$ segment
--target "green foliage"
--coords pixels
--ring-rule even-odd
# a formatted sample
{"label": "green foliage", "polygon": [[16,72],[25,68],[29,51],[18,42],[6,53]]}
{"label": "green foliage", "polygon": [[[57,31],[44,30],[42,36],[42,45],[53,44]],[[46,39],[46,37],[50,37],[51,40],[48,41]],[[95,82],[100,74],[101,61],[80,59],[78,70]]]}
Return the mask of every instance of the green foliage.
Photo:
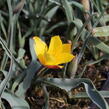
{"label": "green foliage", "polygon": [[[91,9],[89,13],[85,13],[84,6],[80,3],[76,1],[68,0],[20,0],[22,1],[16,0],[5,0],[1,1],[0,8],[0,43],[3,51],[3,55],[2,59],[0,63],[0,93],[1,109],[7,109],[3,104],[3,98],[7,101],[12,109],[30,109],[29,103],[25,99],[28,89],[32,87],[36,87],[41,86],[44,92],[45,102],[44,109],[49,109],[49,93],[46,89],[48,85],[60,88],[68,93],[69,97],[74,99],[77,98],[81,98],[86,97],[91,99],[99,108],[104,109],[109,109],[108,104],[104,98],[109,96],[108,92],[97,91],[97,90],[91,80],[87,78],[83,78],[83,75],[88,65],[97,64],[98,62],[101,66],[101,60],[109,60],[109,48],[107,39],[109,28],[107,24],[109,20],[109,15],[106,11],[106,7],[109,5],[108,1],[104,0],[105,1],[99,0],[94,0],[90,1]],[[39,62],[36,55],[33,46],[34,42],[32,38],[34,36],[39,36],[46,41],[49,36],[53,35],[57,35],[57,29],[60,34],[58,35],[63,35],[65,39],[71,40],[73,45],[72,52],[77,50],[79,47],[79,42],[82,42],[82,47],[78,54],[76,51],[76,59],[69,64],[66,65],[65,69],[61,71],[64,75],[64,78],[60,76],[60,78],[44,78],[42,77],[48,73],[52,73],[48,69],[44,69],[42,65]],[[86,92],[79,92],[78,94],[74,95],[69,94],[69,90],[71,93],[71,89],[77,88],[81,84],[83,84]],[[76,73],[81,61],[84,65],[83,71],[77,75]],[[83,62],[81,60],[85,58],[85,54],[88,50],[92,58]],[[57,14],[60,10],[61,21]],[[89,19],[85,19],[85,14],[89,15]],[[67,80],[67,72],[71,76]],[[87,28],[90,23],[91,25],[91,30]],[[25,58],[26,56],[29,57],[29,63]],[[103,40],[99,39],[104,36]],[[100,54],[104,54],[101,56]]]}
{"label": "green foliage", "polygon": [[109,34],[109,26],[103,26],[101,27],[97,27],[93,29],[93,33],[94,31],[93,35],[97,37],[101,37],[106,36],[104,37],[109,36],[108,32]]}
{"label": "green foliage", "polygon": [[[96,89],[92,82],[89,80],[84,78],[78,79],[64,79],[52,78],[49,78],[45,79],[39,79],[39,81],[46,83],[44,84],[52,85],[56,87],[58,87],[65,90],[69,93],[70,93],[71,90],[72,89],[73,89],[79,85],[81,84],[85,84],[84,85],[87,95],[91,98],[89,99],[93,99],[91,100],[98,105],[101,109],[108,109],[108,104],[106,102],[99,93]],[[68,97],[71,97],[71,95],[69,94],[70,96]]]}

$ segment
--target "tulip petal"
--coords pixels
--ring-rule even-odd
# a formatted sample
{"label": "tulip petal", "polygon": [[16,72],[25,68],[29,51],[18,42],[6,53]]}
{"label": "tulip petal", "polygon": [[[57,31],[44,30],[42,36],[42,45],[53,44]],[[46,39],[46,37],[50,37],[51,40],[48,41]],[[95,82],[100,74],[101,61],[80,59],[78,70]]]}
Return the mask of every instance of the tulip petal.
{"label": "tulip petal", "polygon": [[46,59],[45,65],[48,65],[46,66],[51,65],[57,65],[56,62],[56,58],[52,55],[47,53],[43,56],[45,56],[45,61]]}
{"label": "tulip petal", "polygon": [[71,55],[71,44],[62,44],[62,42],[59,36],[55,36],[53,37],[52,37],[50,42],[49,49],[47,47],[46,43],[42,41],[39,37],[33,37],[34,41],[35,41],[34,46],[35,51],[38,58],[40,62],[40,63],[49,68],[58,69],[56,68],[60,68],[64,67],[58,64],[61,64],[66,63],[71,61],[75,56],[74,57],[72,53]]}
{"label": "tulip petal", "polygon": [[40,54],[39,53],[38,58],[41,64],[45,65],[46,62],[45,57],[44,55]]}
{"label": "tulip petal", "polygon": [[71,44],[64,44],[62,45],[63,47],[63,51],[61,52],[67,53],[71,53]]}
{"label": "tulip petal", "polygon": [[60,69],[64,67],[65,66],[55,65],[49,65],[46,67],[53,69],[59,69],[60,67]]}
{"label": "tulip petal", "polygon": [[37,56],[41,54],[45,54],[43,53],[47,52],[47,47],[46,43],[42,41],[39,37],[33,37],[34,41],[35,41],[34,48]]}
{"label": "tulip petal", "polygon": [[63,54],[59,54],[56,60],[57,60],[56,64],[60,64],[69,62],[76,56],[71,55],[73,54],[67,53],[61,53]]}
{"label": "tulip petal", "polygon": [[62,50],[62,42],[59,36],[53,36],[51,39],[48,52],[49,54],[53,54],[54,55],[60,53]]}

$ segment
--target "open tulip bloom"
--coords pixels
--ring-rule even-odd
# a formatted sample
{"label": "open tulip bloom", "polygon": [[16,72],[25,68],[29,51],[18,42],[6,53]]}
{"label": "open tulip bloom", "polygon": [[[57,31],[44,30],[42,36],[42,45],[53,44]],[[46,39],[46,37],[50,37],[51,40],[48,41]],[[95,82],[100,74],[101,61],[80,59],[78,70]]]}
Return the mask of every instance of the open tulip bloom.
{"label": "open tulip bloom", "polygon": [[55,68],[53,69],[58,68],[62,68],[63,66],[59,64],[61,64],[66,63],[71,61],[74,57],[75,56],[71,54],[71,44],[67,43],[68,44],[62,44],[62,42],[59,36],[53,36],[51,39],[49,46],[49,49],[46,44],[46,43],[39,38],[39,37],[36,36],[34,37],[33,38],[35,42],[34,45],[35,52],[41,64],[49,68]]}

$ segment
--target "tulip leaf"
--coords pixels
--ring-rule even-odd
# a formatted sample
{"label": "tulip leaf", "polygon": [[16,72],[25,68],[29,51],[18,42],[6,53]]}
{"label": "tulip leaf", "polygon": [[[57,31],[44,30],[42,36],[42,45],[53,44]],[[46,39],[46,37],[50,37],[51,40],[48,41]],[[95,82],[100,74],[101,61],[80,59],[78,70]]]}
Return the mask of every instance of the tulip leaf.
{"label": "tulip leaf", "polygon": [[46,33],[50,33],[51,32],[55,29],[62,26],[66,26],[67,24],[67,22],[62,22],[64,21],[57,23],[52,26],[46,30]]}
{"label": "tulip leaf", "polygon": [[63,8],[64,8],[67,19],[69,24],[73,21],[73,10],[71,5],[68,0],[61,0]]}
{"label": "tulip leaf", "polygon": [[46,84],[55,86],[60,88],[63,89],[68,92],[72,90],[74,88],[75,88],[81,84],[83,84],[85,88],[87,94],[90,99],[99,107],[101,108],[99,109],[109,109],[108,105],[106,101],[103,97],[101,94],[100,96],[100,94],[96,89],[92,82],[88,79],[84,78],[80,79],[67,79],[53,78],[50,78],[46,79],[40,79],[38,80]]}
{"label": "tulip leaf", "polygon": [[109,26],[104,26],[100,27],[97,27],[93,29],[93,34],[96,38],[97,37],[109,36]]}
{"label": "tulip leaf", "polygon": [[98,39],[94,37],[90,37],[89,39],[89,43],[91,43],[96,46],[96,47],[104,52],[109,54],[109,46],[104,43]]}
{"label": "tulip leaf", "polygon": [[30,109],[29,105],[24,99],[17,96],[9,92],[3,92],[2,97],[4,99],[7,101],[8,101],[9,105],[10,103],[11,109]]}
{"label": "tulip leaf", "polygon": [[37,57],[35,51],[33,47],[34,47],[34,41],[31,37],[29,41],[30,51],[31,53],[32,61],[36,61],[37,59]]}
{"label": "tulip leaf", "polygon": [[0,12],[0,23],[1,29],[6,39],[7,39],[7,35],[4,23],[4,20]]}
{"label": "tulip leaf", "polygon": [[103,23],[107,23],[109,20],[109,15],[107,14],[103,14],[105,15],[101,18],[100,22]]}
{"label": "tulip leaf", "polygon": [[84,9],[82,4],[78,2],[74,1],[69,1],[71,5],[72,5],[79,8],[82,12]]}
{"label": "tulip leaf", "polygon": [[31,63],[26,70],[25,69],[23,73],[26,74],[25,78],[24,79],[19,86],[18,91],[17,89],[16,93],[18,96],[23,96],[24,97],[27,90],[30,86],[31,84],[31,82],[35,74],[40,68],[40,64],[39,64],[36,62],[32,61]]}
{"label": "tulip leaf", "polygon": [[[88,98],[88,96],[86,92],[80,92],[74,95],[72,95],[72,98]],[[100,94],[105,98],[109,98],[109,91],[99,91]]]}
{"label": "tulip leaf", "polygon": [[[18,90],[16,92],[17,95],[20,96],[25,96],[25,93],[30,86],[31,84],[31,82],[36,72],[40,69],[41,65],[37,60],[37,57],[35,53],[33,44],[34,44],[33,40],[31,38],[30,40],[30,44],[29,42],[30,46],[30,51],[32,59],[32,61],[28,67],[28,68],[23,71],[23,74],[27,74],[26,75],[24,79],[20,85],[19,86]],[[13,85],[14,88],[15,90],[15,86],[18,85],[18,82],[21,80],[19,76],[19,78],[16,82],[14,87]]]}
{"label": "tulip leaf", "polygon": [[[58,9],[60,7],[56,5],[55,6],[51,5],[53,7],[49,10],[48,11],[47,13],[46,11],[45,18],[49,19],[48,20],[48,22],[43,20],[40,22],[40,28],[41,26],[40,31],[40,36],[43,34],[46,28],[46,26],[47,26],[49,21],[51,21],[51,19],[54,15]],[[50,9],[50,6],[49,7]]]}
{"label": "tulip leaf", "polygon": [[[12,53],[8,48],[6,43],[2,38],[0,35],[0,43],[5,51],[7,56],[13,59],[15,63],[19,68],[22,72],[23,69],[21,65],[20,65],[12,54]],[[5,60],[4,59],[4,61],[5,61]]]}

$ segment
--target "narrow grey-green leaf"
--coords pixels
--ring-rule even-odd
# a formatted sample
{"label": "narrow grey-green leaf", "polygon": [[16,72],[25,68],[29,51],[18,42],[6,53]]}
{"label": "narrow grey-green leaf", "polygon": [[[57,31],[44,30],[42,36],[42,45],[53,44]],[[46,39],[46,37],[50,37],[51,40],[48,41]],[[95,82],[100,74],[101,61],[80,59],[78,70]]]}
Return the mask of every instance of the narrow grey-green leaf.
{"label": "narrow grey-green leaf", "polygon": [[83,5],[79,3],[76,1],[69,1],[71,5],[72,5],[79,8],[79,9],[83,11],[84,10]]}
{"label": "narrow grey-green leaf", "polygon": [[57,23],[52,26],[46,30],[46,33],[50,33],[51,32],[55,29],[62,26],[67,26],[67,22],[62,22],[64,21]]}
{"label": "narrow grey-green leaf", "polygon": [[[46,18],[50,21],[53,16],[56,12],[59,7],[60,6],[56,6],[52,7],[45,15],[45,19]],[[42,20],[40,23],[40,27],[41,27],[40,31],[40,35],[42,35],[44,32],[48,23],[47,21]]]}
{"label": "narrow grey-green leaf", "polygon": [[16,6],[14,10],[13,9],[13,13],[17,13],[21,11],[25,3],[25,0],[21,0]]}
{"label": "narrow grey-green leaf", "polygon": [[40,68],[41,65],[35,61],[32,61],[31,63],[26,70],[25,69],[23,73],[27,74],[26,75],[24,79],[20,85],[19,86],[17,91],[16,92],[17,95],[20,96],[24,97],[27,90],[30,86],[33,78],[35,74]]}
{"label": "narrow grey-green leaf", "polygon": [[71,23],[73,20],[73,10],[71,5],[68,0],[61,0],[63,8],[64,8],[65,12],[68,22],[69,23]]}
{"label": "narrow grey-green leaf", "polygon": [[10,50],[8,48],[6,43],[2,38],[0,35],[0,43],[8,56],[14,60],[15,64],[19,67],[21,71],[23,70],[22,66],[20,66],[18,62],[17,62],[15,58],[12,54]]}
{"label": "narrow grey-green leaf", "polygon": [[1,29],[6,39],[7,39],[7,35],[6,31],[3,20],[5,19],[1,16],[1,12],[0,14],[0,23]]}
{"label": "narrow grey-green leaf", "polygon": [[103,26],[101,27],[97,27],[93,29],[93,35],[97,37],[109,36],[109,26]]}
{"label": "narrow grey-green leaf", "polygon": [[86,90],[86,92],[91,100],[99,107],[101,108],[99,109],[109,109],[108,105],[106,101],[103,97],[104,96],[101,96],[99,92],[98,92],[93,84],[90,80],[85,78],[79,79],[67,79],[53,78],[49,78],[45,79],[42,80],[40,78],[39,81],[44,82],[46,84],[52,85],[58,87],[67,91],[67,92],[71,91],[71,89],[75,88],[81,84],[83,84]]}
{"label": "narrow grey-green leaf", "polygon": [[94,37],[90,37],[89,39],[89,43],[91,43],[96,47],[104,52],[109,54],[109,46],[104,43],[98,39]]}
{"label": "narrow grey-green leaf", "polygon": [[24,57],[25,51],[23,48],[20,48],[18,52],[18,59],[20,59]]}
{"label": "narrow grey-green leaf", "polygon": [[100,19],[100,23],[102,24],[106,23],[105,24],[109,21],[109,14],[104,14],[104,16]]}
{"label": "narrow grey-green leaf", "polygon": [[[17,95],[21,96],[25,96],[25,93],[30,86],[33,78],[36,72],[40,69],[41,65],[40,64],[37,60],[37,57],[35,53],[34,46],[34,40],[30,38],[30,44],[29,42],[30,46],[30,51],[32,59],[32,61],[28,67],[29,68],[25,69],[23,73],[27,75],[26,76],[22,82],[19,86],[17,91],[16,92]],[[15,85],[16,87],[16,82]]]}
{"label": "narrow grey-green leaf", "polygon": [[11,58],[11,61],[9,71],[7,75],[6,75],[4,79],[0,84],[0,98],[2,94],[3,93],[6,87],[6,86],[11,78],[12,78],[13,74],[12,68],[13,64],[13,60]]}
{"label": "narrow grey-green leaf", "polygon": [[7,102],[8,100],[9,105],[10,103],[11,109],[30,109],[29,105],[26,101],[25,99],[24,101],[24,99],[17,96],[9,92],[5,92],[2,94],[2,98],[6,100]]}
{"label": "narrow grey-green leaf", "polygon": [[34,49],[34,43],[35,43],[33,39],[31,37],[29,40],[30,51],[32,59],[32,61],[37,61],[37,56]]}
{"label": "narrow grey-green leaf", "polygon": [[[80,92],[74,95],[72,95],[72,98],[89,98],[86,92]],[[100,94],[105,98],[109,98],[109,91],[99,91]]]}

